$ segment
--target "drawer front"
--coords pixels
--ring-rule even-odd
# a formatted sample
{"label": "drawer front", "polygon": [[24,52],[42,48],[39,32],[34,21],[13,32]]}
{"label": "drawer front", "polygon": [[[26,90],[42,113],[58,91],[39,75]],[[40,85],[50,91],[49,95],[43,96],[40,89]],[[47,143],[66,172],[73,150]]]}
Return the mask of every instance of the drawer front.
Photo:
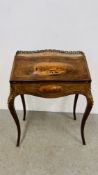
{"label": "drawer front", "polygon": [[21,83],[12,84],[14,85],[14,88],[13,89],[17,92],[15,93],[22,94],[30,94],[36,96],[47,98],[53,98],[60,97],[64,95],[64,84],[60,83],[42,83],[36,82],[38,83],[26,83],[28,84],[24,83],[19,84]]}
{"label": "drawer front", "polygon": [[77,93],[84,94],[84,96],[89,89],[90,85],[91,84],[85,83],[73,83],[57,82],[37,82],[35,83],[18,83],[12,84],[12,89],[14,89],[15,93],[18,94],[30,94],[36,96],[47,98],[55,98],[64,96]]}

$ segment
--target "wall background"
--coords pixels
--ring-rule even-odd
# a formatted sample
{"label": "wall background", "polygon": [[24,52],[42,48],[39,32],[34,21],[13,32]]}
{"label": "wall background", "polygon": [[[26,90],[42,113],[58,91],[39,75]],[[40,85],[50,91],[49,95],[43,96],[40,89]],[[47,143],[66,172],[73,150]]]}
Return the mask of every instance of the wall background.
{"label": "wall background", "polygon": [[[0,0],[0,85],[0,109],[7,109],[7,99],[9,92],[9,79],[12,65],[14,56],[16,50],[26,50],[47,49],[52,48],[50,49],[73,50],[82,50],[85,52],[93,81],[92,84],[92,91],[94,98],[94,105],[92,113],[98,113],[98,1],[96,0],[63,0],[20,0]],[[69,96],[65,98],[64,97],[56,99],[51,100],[34,97],[26,96],[26,101],[28,109],[33,110],[63,111],[72,112],[73,96]],[[83,112],[86,104],[85,97],[80,96],[77,109],[78,112]],[[16,102],[17,109],[22,109],[21,101],[19,97],[17,97]]]}

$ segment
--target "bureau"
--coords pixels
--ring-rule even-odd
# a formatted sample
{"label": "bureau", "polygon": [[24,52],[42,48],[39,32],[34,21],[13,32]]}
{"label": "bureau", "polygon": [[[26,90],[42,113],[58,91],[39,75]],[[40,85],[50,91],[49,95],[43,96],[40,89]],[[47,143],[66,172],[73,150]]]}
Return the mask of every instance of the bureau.
{"label": "bureau", "polygon": [[40,50],[38,51],[17,51],[14,60],[11,73],[10,82],[10,94],[8,100],[8,107],[17,127],[17,131],[18,135],[17,138],[17,146],[19,146],[20,142],[21,131],[20,124],[14,105],[15,97],[19,95],[21,96],[22,103],[23,105],[24,115],[23,120],[25,120],[26,116],[26,107],[24,95],[25,94],[42,97],[43,98],[56,98],[73,94],[75,95],[73,108],[73,112],[74,120],[76,120],[76,106],[79,94],[83,95],[86,97],[87,103],[86,107],[81,123],[81,134],[82,142],[84,145],[86,144],[84,134],[84,130],[85,124],[93,105],[93,99],[91,91],[91,78],[88,67],[86,58],[84,53],[80,51],[71,51],[49,50]]}

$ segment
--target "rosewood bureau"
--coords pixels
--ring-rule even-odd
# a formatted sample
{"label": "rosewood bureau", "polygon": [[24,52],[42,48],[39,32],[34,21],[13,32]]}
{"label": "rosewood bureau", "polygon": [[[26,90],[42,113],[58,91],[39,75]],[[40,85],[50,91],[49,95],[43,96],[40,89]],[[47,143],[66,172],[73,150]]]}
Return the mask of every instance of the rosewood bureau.
{"label": "rosewood bureau", "polygon": [[92,108],[93,102],[93,100],[91,92],[91,79],[87,63],[86,58],[84,53],[80,51],[70,51],[48,50],[41,50],[39,51],[17,51],[15,56],[11,74],[10,81],[10,94],[8,100],[8,107],[13,118],[16,124],[17,128],[18,135],[17,140],[17,146],[19,146],[20,142],[21,131],[20,124],[18,117],[16,113],[14,105],[15,97],[19,95],[21,96],[22,104],[23,104],[24,114],[23,120],[25,120],[26,112],[26,107],[25,103],[24,94],[27,94],[41,97],[46,98],[54,98],[75,94],[74,104],[73,109],[74,120],[76,120],[76,106],[79,94],[81,94],[85,96],[87,101],[87,105],[81,122],[81,135],[82,141],[84,145],[86,144],[84,134],[84,129],[86,121]]}

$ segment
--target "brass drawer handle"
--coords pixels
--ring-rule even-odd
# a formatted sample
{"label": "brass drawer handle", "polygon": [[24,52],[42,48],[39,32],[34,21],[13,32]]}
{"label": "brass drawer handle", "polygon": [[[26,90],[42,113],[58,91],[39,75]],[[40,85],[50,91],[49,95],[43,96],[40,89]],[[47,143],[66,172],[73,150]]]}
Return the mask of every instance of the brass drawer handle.
{"label": "brass drawer handle", "polygon": [[62,86],[58,85],[43,85],[45,86],[41,86],[39,89],[39,92],[44,93],[58,93],[63,91],[63,90]]}

